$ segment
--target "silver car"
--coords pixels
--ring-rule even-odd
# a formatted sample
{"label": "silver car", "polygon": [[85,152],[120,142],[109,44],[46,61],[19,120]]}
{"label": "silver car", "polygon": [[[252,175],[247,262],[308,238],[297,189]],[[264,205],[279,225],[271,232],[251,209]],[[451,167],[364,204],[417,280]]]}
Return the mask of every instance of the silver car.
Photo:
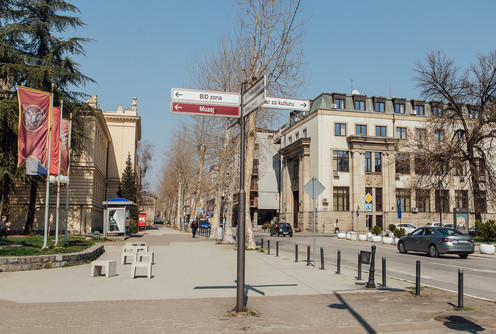
{"label": "silver car", "polygon": [[400,238],[397,246],[400,253],[407,253],[408,251],[421,252],[426,252],[432,257],[437,257],[441,254],[458,254],[460,258],[467,258],[469,254],[474,253],[474,242],[472,238],[453,228],[429,227],[421,227],[404,237]]}

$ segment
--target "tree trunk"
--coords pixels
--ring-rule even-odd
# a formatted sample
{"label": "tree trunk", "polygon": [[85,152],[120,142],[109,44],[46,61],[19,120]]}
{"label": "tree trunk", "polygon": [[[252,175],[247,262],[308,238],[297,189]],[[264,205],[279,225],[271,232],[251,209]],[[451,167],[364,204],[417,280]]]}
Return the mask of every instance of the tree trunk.
{"label": "tree trunk", "polygon": [[182,202],[182,191],[183,193],[182,186],[182,181],[179,181],[178,192],[176,214],[176,220],[174,223],[174,228],[177,229],[179,228],[182,214],[182,212],[181,208],[183,207]]}
{"label": "tree trunk", "polygon": [[253,166],[255,141],[256,133],[256,117],[257,111],[253,111],[248,117],[246,128],[246,136],[245,171],[245,182],[244,187],[246,195],[246,200],[245,231],[246,235],[245,244],[248,249],[255,249],[256,245],[253,232],[253,225],[251,220],[250,207],[251,184],[252,178]]}
{"label": "tree trunk", "polygon": [[200,190],[201,181],[203,168],[205,160],[205,154],[206,148],[203,146],[198,150],[199,160],[200,163],[198,169],[198,175],[195,184],[195,189],[192,198],[193,199],[191,204],[190,211],[191,215],[190,218],[195,212],[196,214],[196,207],[198,202]]}
{"label": "tree trunk", "polygon": [[38,180],[37,176],[31,176],[31,177],[30,199],[29,203],[27,216],[24,231],[24,235],[32,235],[33,231],[33,227],[36,209],[37,187],[38,189]]}
{"label": "tree trunk", "polygon": [[[212,227],[212,231],[211,238],[222,239],[217,237],[217,230],[220,226],[220,221],[222,217],[221,211],[222,191],[225,187],[226,181],[226,162],[227,150],[229,142],[231,135],[231,130],[230,128],[226,130],[224,138],[223,148],[220,159],[220,165],[219,170],[215,184],[216,184],[215,204],[213,216]],[[225,225],[223,229],[225,232]]]}
{"label": "tree trunk", "polygon": [[233,205],[234,187],[234,173],[231,173],[227,182],[228,185],[227,190],[227,201],[226,205],[227,211],[226,220],[224,224],[224,232],[222,242],[224,244],[234,244],[235,242],[233,237],[232,226]]}

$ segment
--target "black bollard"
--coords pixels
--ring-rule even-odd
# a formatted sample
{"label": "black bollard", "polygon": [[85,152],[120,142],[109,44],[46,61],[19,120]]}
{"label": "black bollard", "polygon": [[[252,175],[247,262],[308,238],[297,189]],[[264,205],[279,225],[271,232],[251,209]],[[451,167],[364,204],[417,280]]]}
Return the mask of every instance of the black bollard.
{"label": "black bollard", "polygon": [[324,270],[324,252],[323,247],[320,248],[321,262],[321,268],[319,269]]}
{"label": "black bollard", "polygon": [[376,247],[374,244],[372,247],[371,255],[371,259],[369,271],[369,279],[366,285],[367,288],[376,288],[375,281],[375,257]]}
{"label": "black bollard", "polygon": [[295,243],[295,261],[297,264],[298,260],[298,243]]}
{"label": "black bollard", "polygon": [[279,242],[277,239],[276,244],[276,257],[280,256],[279,255]]}
{"label": "black bollard", "polygon": [[386,287],[386,258],[384,255],[382,258],[382,286],[385,287]]}
{"label": "black bollard", "polygon": [[264,240],[265,239],[261,238],[261,243],[260,244],[262,252],[263,250]]}
{"label": "black bollard", "polygon": [[337,269],[336,273],[339,274],[340,274],[341,260],[341,250],[338,250],[337,253]]}
{"label": "black bollard", "polygon": [[419,296],[420,296],[420,281],[421,269],[421,265],[420,261],[416,261],[416,295]]}
{"label": "black bollard", "polygon": [[459,269],[458,274],[458,308],[462,309],[464,307],[463,304],[463,293],[464,295],[463,288],[463,269]]}
{"label": "black bollard", "polygon": [[361,259],[360,252],[358,252],[358,275],[357,279],[360,280],[362,280],[362,264]]}
{"label": "black bollard", "polygon": [[307,249],[307,266],[310,266],[310,247],[308,244]]}
{"label": "black bollard", "polygon": [[270,254],[270,240],[268,240],[267,243],[268,254]]}

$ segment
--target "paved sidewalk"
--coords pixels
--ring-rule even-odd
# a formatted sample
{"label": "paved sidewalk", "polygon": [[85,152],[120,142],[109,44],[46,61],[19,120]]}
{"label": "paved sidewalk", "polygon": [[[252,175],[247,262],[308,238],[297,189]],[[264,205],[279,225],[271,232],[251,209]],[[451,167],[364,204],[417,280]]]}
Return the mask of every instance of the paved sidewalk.
{"label": "paved sidewalk", "polygon": [[[473,333],[481,331],[496,332],[496,304],[465,297],[466,311],[454,311],[453,306],[457,304],[457,295],[439,290],[424,288],[419,298],[412,294],[408,283],[388,279],[388,288],[366,289],[363,281],[356,281],[356,271],[343,267],[340,275],[335,274],[336,267],[328,264],[326,270],[322,270],[294,262],[293,255],[281,253],[279,257],[255,251],[246,251],[246,270],[247,306],[254,314],[237,315],[230,312],[236,303],[236,252],[232,246],[217,244],[203,237],[192,239],[191,234],[162,227],[146,231],[148,235],[132,238],[148,242],[155,255],[152,280],[144,276],[134,279],[130,279],[130,265],[120,265],[122,242],[106,243],[102,259],[117,260],[117,277],[90,277],[90,264],[64,268],[23,272],[0,272],[0,311],[3,331],[10,333],[137,333],[269,333],[401,333],[443,333],[466,330]],[[376,283],[380,288],[380,276],[376,276]]]}

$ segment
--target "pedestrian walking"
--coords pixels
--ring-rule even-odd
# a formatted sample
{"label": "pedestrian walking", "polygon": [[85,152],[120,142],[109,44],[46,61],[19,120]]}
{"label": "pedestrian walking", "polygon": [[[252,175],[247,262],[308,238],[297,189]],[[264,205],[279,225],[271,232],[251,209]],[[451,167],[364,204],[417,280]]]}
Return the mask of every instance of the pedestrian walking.
{"label": "pedestrian walking", "polygon": [[338,233],[340,232],[339,228],[339,224],[338,219],[336,219],[335,226],[335,228],[334,233]]}
{"label": "pedestrian walking", "polygon": [[125,221],[125,231],[126,235],[129,235],[129,232],[130,220],[128,216]]}
{"label": "pedestrian walking", "polygon": [[7,217],[5,216],[6,215],[2,216],[0,224],[0,238],[4,236],[7,238],[7,231],[9,230],[8,226],[11,224],[7,221]]}
{"label": "pedestrian walking", "polygon": [[190,226],[192,230],[192,237],[195,238],[195,236],[198,226],[198,224],[196,220],[193,220],[193,221]]}

